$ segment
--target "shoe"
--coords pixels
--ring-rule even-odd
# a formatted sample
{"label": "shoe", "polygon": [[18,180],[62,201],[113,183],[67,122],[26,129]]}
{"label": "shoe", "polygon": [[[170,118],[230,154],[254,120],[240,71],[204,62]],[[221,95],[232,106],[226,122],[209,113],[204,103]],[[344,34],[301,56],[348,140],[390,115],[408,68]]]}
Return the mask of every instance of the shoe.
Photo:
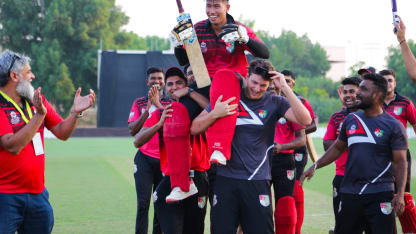
{"label": "shoe", "polygon": [[178,186],[173,188],[171,192],[166,198],[166,203],[171,203],[178,202],[187,198],[199,192],[193,181],[192,179],[190,183],[189,191],[187,192],[182,191]]}
{"label": "shoe", "polygon": [[217,150],[215,150],[212,154],[210,158],[210,163],[213,164],[218,164],[226,166],[224,165],[226,165],[226,161],[227,161],[225,157],[222,153],[223,152],[221,152]]}

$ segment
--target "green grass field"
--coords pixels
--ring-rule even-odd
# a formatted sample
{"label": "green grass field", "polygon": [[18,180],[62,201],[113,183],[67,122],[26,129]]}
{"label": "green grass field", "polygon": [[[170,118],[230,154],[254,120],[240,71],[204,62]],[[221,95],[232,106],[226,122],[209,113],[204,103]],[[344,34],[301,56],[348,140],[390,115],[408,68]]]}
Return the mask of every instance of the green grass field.
{"label": "green grass field", "polygon": [[[55,220],[54,233],[134,233],[136,206],[136,198],[133,175],[133,158],[136,151],[133,146],[131,138],[73,138],[66,142],[55,140],[45,140],[46,162],[46,170],[45,175],[46,185],[50,193],[50,200],[54,208]],[[332,181],[334,174],[334,166],[330,166],[318,170],[311,182],[305,184],[305,218],[302,233],[328,233],[328,229],[333,226],[332,201]],[[322,140],[313,139],[319,155],[323,153]],[[409,141],[412,153],[416,155],[416,139]],[[412,185],[412,193],[415,193],[415,184],[413,180]],[[208,217],[205,232],[209,233]],[[152,217],[153,209],[151,205],[150,212]]]}

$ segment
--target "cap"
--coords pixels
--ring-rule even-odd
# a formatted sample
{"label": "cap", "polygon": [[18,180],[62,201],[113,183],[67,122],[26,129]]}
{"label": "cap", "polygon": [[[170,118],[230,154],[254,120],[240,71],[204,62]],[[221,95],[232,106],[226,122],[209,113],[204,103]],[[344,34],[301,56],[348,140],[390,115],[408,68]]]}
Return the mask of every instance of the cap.
{"label": "cap", "polygon": [[366,67],[365,67],[358,70],[358,74],[361,75],[363,75],[361,74],[365,72],[370,73],[375,73],[376,71],[374,67],[370,66]]}
{"label": "cap", "polygon": [[186,82],[187,80],[183,72],[180,68],[176,67],[171,67],[169,68],[168,68],[165,74],[165,82],[167,78],[171,76],[178,76],[185,80]]}

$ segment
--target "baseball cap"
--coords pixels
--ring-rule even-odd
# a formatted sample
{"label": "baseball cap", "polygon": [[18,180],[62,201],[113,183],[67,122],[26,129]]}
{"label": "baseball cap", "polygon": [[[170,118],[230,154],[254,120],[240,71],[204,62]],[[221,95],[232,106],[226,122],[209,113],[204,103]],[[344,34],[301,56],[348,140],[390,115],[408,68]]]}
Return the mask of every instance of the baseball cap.
{"label": "baseball cap", "polygon": [[176,67],[171,67],[167,69],[165,75],[165,81],[166,81],[168,77],[174,76],[178,76],[183,79],[184,79],[186,83],[187,81],[187,80],[183,72],[180,68]]}
{"label": "baseball cap", "polygon": [[375,68],[371,66],[367,66],[367,67],[362,68],[358,70],[358,74],[361,75],[363,75],[361,74],[365,72],[370,73],[374,73],[376,72]]}

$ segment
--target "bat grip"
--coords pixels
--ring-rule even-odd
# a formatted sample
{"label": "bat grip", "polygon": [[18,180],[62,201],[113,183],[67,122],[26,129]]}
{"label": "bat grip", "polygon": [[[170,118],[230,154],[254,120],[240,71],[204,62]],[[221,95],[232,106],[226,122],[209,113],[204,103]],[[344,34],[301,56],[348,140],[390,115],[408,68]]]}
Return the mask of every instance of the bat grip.
{"label": "bat grip", "polygon": [[181,1],[182,0],[176,0],[179,12],[179,13],[183,13],[184,11]]}

